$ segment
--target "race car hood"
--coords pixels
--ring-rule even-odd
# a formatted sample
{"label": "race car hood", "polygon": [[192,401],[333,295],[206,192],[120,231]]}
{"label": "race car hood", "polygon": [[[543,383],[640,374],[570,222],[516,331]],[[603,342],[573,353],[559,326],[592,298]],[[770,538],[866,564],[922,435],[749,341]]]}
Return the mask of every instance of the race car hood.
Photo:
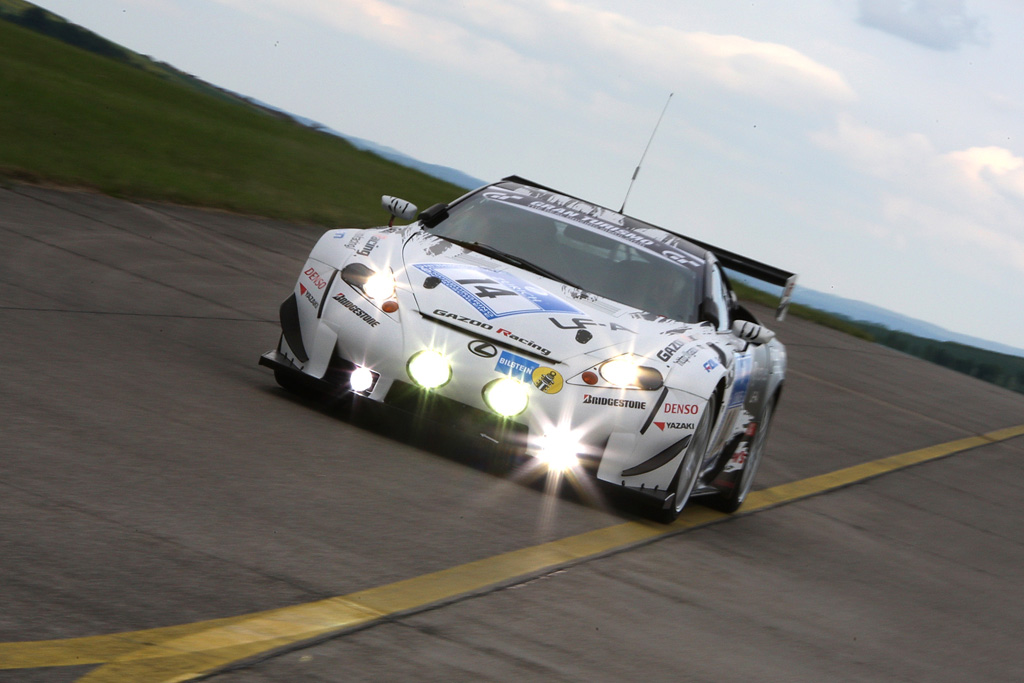
{"label": "race car hood", "polygon": [[604,299],[462,247],[424,232],[416,232],[404,245],[403,256],[405,276],[423,316],[543,357],[564,362],[573,357],[614,347],[617,352],[643,353],[657,350],[636,348],[637,339],[650,339],[666,332],[681,333],[690,329],[680,323],[657,318],[619,303]]}

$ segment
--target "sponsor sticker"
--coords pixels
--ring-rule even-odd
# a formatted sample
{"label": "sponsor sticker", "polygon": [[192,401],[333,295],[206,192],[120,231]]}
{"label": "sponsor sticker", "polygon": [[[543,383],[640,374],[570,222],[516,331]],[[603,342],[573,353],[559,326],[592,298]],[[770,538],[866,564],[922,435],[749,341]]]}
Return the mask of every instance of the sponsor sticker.
{"label": "sponsor sticker", "polygon": [[564,384],[563,378],[558,371],[552,368],[542,366],[535,369],[532,374],[532,382],[541,392],[549,394],[555,394],[561,391]]}
{"label": "sponsor sticker", "polygon": [[381,323],[371,315],[360,308],[353,302],[346,297],[342,292],[332,298],[349,310],[364,322],[372,327],[378,326]]}
{"label": "sponsor sticker", "polygon": [[465,324],[488,330],[494,329],[492,325],[470,318],[466,316],[462,316],[440,309],[435,309],[433,313],[439,316],[449,318]]}
{"label": "sponsor sticker", "polygon": [[299,284],[300,292],[313,306],[315,308],[319,307],[319,302],[313,294],[311,290],[304,286],[305,285]]}
{"label": "sponsor sticker", "polygon": [[659,351],[657,354],[658,359],[664,362],[669,362],[674,354],[685,345],[686,341],[678,340],[671,343],[667,346]]}
{"label": "sponsor sticker", "polygon": [[713,359],[708,359],[703,365],[704,369],[708,372],[710,372],[719,366],[719,363]]}
{"label": "sponsor sticker", "polygon": [[326,281],[314,268],[310,267],[303,273],[308,279],[318,290],[322,290],[326,287],[327,283]]}
{"label": "sponsor sticker", "polygon": [[546,356],[550,356],[550,350],[547,349],[529,340],[519,336],[504,328],[499,328],[496,332],[523,345],[534,349]]}
{"label": "sponsor sticker", "polygon": [[480,357],[487,358],[492,358],[498,354],[495,345],[479,340],[469,342],[468,347],[471,353]]}
{"label": "sponsor sticker", "polygon": [[683,429],[691,431],[695,429],[695,423],[656,422],[652,423],[662,431],[666,429],[675,430],[679,430]]}
{"label": "sponsor sticker", "polygon": [[496,365],[495,370],[516,379],[523,381],[533,381],[534,371],[538,369],[539,364],[517,355],[511,353],[507,351],[503,351],[500,356]]}
{"label": "sponsor sticker", "polygon": [[735,377],[733,389],[728,406],[728,408],[733,408],[742,406],[745,400],[750,380],[752,365],[752,356],[749,354],[737,354],[735,358]]}
{"label": "sponsor sticker", "polygon": [[633,400],[615,398],[599,397],[588,394],[584,394],[583,404],[628,408],[633,409],[646,409],[646,402]]}
{"label": "sponsor sticker", "polygon": [[699,412],[699,405],[693,404],[665,403],[663,407],[663,412],[670,414],[695,415]]}
{"label": "sponsor sticker", "polygon": [[414,267],[442,284],[470,304],[488,320],[508,316],[532,313],[581,313],[578,309],[542,288],[525,281],[513,274],[478,266],[453,263],[414,264]]}
{"label": "sponsor sticker", "polygon": [[575,317],[571,319],[571,324],[564,324],[554,317],[548,319],[558,328],[568,330],[583,330],[588,326],[608,327],[613,331],[625,331],[636,335],[636,332],[614,322],[608,323],[600,323],[588,318],[581,318]]}

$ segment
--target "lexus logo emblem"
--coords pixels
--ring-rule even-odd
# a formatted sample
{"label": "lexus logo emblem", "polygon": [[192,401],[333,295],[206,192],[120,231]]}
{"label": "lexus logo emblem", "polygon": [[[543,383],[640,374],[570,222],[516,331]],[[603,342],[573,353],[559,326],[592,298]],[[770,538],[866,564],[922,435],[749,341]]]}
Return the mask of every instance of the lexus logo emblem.
{"label": "lexus logo emblem", "polygon": [[497,350],[495,346],[486,342],[477,340],[469,343],[468,346],[469,350],[475,355],[486,358],[491,358],[497,355]]}

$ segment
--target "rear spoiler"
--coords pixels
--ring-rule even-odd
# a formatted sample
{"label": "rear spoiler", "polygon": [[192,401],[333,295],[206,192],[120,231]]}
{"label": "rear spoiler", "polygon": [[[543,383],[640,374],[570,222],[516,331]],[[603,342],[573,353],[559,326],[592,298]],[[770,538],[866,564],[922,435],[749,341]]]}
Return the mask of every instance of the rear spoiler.
{"label": "rear spoiler", "polygon": [[723,267],[771,284],[784,288],[775,314],[776,319],[780,321],[784,320],[790,304],[797,278],[796,274],[763,263],[755,260],[697,240],[686,236],[688,241],[713,253]]}

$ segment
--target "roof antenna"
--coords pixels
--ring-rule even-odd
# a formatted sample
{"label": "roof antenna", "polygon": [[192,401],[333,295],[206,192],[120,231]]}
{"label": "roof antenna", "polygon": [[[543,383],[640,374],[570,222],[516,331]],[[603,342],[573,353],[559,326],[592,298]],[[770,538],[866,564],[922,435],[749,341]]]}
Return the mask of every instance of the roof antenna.
{"label": "roof antenna", "polygon": [[637,178],[641,166],[653,140],[656,132],[666,111],[674,93],[670,93],[667,101],[656,124],[639,162],[634,172],[621,207],[619,213],[624,215],[625,206],[634,183]]}

